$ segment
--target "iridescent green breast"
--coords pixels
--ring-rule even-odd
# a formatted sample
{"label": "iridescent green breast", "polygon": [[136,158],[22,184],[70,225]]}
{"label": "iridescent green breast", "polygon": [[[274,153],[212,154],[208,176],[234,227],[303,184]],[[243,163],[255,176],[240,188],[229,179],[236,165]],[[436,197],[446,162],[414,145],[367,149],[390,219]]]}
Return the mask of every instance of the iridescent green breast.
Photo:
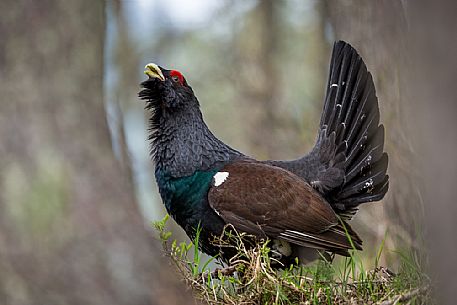
{"label": "iridescent green breast", "polygon": [[175,218],[178,223],[185,225],[183,222],[195,222],[198,217],[202,215],[209,206],[207,206],[207,194],[210,187],[213,176],[218,171],[196,171],[193,175],[185,177],[175,178],[160,170],[156,170],[156,180],[158,184],[160,193],[168,213]]}

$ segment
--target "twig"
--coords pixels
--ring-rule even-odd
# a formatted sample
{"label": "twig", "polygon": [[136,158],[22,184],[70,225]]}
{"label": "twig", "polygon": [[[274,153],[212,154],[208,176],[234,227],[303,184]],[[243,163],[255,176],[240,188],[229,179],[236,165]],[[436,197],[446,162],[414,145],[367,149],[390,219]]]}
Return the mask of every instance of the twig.
{"label": "twig", "polygon": [[[218,278],[219,273],[220,274],[224,276],[226,276],[233,275],[233,274],[236,270],[236,266],[227,266],[229,267],[221,268],[217,268],[210,273],[210,276],[213,278]],[[200,277],[204,278],[208,276],[208,271],[201,273]]]}
{"label": "twig", "polygon": [[221,268],[216,268],[212,273],[211,271],[211,276],[214,277],[218,277],[219,274],[226,276],[233,275],[233,274],[236,270],[236,266],[230,266],[225,268],[219,269]]}
{"label": "twig", "polygon": [[380,305],[392,305],[397,304],[400,302],[404,302],[409,300],[416,296],[426,293],[429,289],[429,285],[423,287],[412,290],[407,293],[398,295],[391,299],[390,299],[377,304]]}

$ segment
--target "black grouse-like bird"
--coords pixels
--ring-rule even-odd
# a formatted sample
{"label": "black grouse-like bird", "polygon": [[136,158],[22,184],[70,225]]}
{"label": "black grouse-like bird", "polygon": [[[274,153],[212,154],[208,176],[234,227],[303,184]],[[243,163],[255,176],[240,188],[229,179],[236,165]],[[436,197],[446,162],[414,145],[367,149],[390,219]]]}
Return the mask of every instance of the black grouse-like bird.
{"label": "black grouse-like bird", "polygon": [[340,41],[334,44],[324,106],[317,141],[311,152],[299,159],[290,161],[258,161],[230,147],[215,137],[204,122],[195,93],[179,71],[165,69],[154,64],[147,64],[145,73],[150,77],[141,84],[143,88],[139,94],[140,98],[146,101],[146,108],[150,110],[150,136],[156,179],[162,199],[168,212],[193,240],[199,227],[201,250],[210,255],[220,254],[226,261],[231,257],[211,242],[214,236],[219,236],[226,225],[230,224],[238,230],[260,238],[272,240],[272,250],[284,261],[297,257],[304,263],[317,258],[318,250],[345,255],[353,247],[361,249],[362,241],[346,222],[351,219],[361,203],[381,200],[388,190],[387,155],[383,150],[384,138],[384,126],[379,124],[379,109],[372,77],[358,53],[347,43]]}

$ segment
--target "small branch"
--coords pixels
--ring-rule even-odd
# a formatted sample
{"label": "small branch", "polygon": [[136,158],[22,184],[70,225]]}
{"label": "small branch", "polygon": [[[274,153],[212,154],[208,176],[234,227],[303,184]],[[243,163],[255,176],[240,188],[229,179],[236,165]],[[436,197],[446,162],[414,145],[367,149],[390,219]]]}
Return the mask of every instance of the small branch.
{"label": "small branch", "polygon": [[[233,275],[236,270],[236,266],[229,266],[225,268],[217,268],[209,274],[213,278],[218,278],[219,273],[220,274],[224,276],[228,276]],[[208,273],[208,271],[204,271],[206,272],[201,273],[201,277],[207,277]]]}
{"label": "small branch", "polygon": [[211,276],[214,277],[218,277],[219,273],[220,274],[224,276],[228,276],[233,275],[236,270],[236,266],[230,266],[225,268],[219,269],[221,268],[216,268],[212,273],[211,271]]}
{"label": "small branch", "polygon": [[400,302],[404,302],[409,300],[416,296],[423,294],[424,294],[429,290],[429,286],[427,284],[427,286],[415,289],[408,292],[407,293],[398,295],[393,298],[389,300],[384,301],[380,303],[377,304],[379,305],[392,305],[397,304]]}

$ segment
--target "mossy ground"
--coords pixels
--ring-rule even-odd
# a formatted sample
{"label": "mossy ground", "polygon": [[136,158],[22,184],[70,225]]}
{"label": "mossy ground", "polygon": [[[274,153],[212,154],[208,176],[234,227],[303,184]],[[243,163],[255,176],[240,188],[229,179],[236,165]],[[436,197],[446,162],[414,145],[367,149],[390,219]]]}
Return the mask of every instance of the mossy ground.
{"label": "mossy ground", "polygon": [[[158,230],[165,253],[178,270],[179,274],[192,290],[196,298],[205,304],[384,304],[432,304],[427,277],[417,256],[398,253],[400,266],[395,273],[377,264],[383,248],[381,244],[374,263],[375,269],[366,270],[362,259],[356,251],[351,251],[351,257],[341,258],[331,264],[323,259],[307,266],[293,264],[279,269],[271,266],[279,264],[271,255],[268,241],[253,247],[246,247],[243,234],[234,233],[229,236],[230,244],[236,244],[238,255],[233,258],[228,265],[218,262],[217,258],[206,259],[198,250],[198,238],[193,242],[188,243],[172,240],[171,233],[166,230],[165,226],[168,216],[161,221],[154,223],[154,227]],[[229,246],[226,238],[215,241],[224,246]]]}

